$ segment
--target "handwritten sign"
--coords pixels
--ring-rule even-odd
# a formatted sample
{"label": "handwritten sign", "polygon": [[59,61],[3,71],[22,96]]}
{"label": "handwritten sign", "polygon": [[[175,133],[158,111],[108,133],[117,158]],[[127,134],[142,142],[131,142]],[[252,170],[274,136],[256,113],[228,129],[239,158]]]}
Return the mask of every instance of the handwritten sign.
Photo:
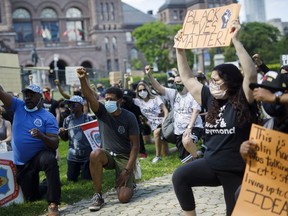
{"label": "handwritten sign", "polygon": [[229,46],[231,42],[231,34],[229,34],[232,21],[238,18],[240,9],[240,4],[229,4],[231,5],[220,7],[207,9],[197,10],[191,10],[187,11],[182,30],[183,30],[183,34],[179,42],[174,43],[175,48],[189,49],[196,48],[203,48],[220,47]]}
{"label": "handwritten sign", "polygon": [[281,66],[286,65],[288,65],[288,55],[287,54],[285,55],[281,55],[280,64]]}
{"label": "handwritten sign", "polygon": [[240,193],[235,207],[232,216],[252,216],[275,215],[288,216],[288,134],[283,133],[268,129],[262,127],[254,124],[251,129],[250,136],[250,140],[255,140],[257,144],[257,155],[248,158],[245,172]]}
{"label": "handwritten sign", "polygon": [[76,72],[77,68],[81,67],[83,66],[79,66],[75,67],[65,67],[65,73],[66,81],[66,85],[79,85],[80,87],[80,82]]}

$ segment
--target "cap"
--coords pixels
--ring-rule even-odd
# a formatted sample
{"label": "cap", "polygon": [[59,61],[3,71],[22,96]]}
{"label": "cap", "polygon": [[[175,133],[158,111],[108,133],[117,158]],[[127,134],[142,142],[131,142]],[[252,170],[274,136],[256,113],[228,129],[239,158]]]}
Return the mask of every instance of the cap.
{"label": "cap", "polygon": [[82,97],[77,95],[72,96],[70,99],[65,100],[65,103],[74,102],[80,103],[82,106],[84,103],[84,101]]}
{"label": "cap", "polygon": [[274,71],[268,71],[264,76],[262,80],[262,83],[250,83],[249,87],[253,90],[254,88],[258,88],[259,87],[274,91],[283,91],[288,90],[288,84],[285,75],[279,73]]}
{"label": "cap", "polygon": [[174,83],[175,78],[173,77],[169,77],[167,81],[173,81]]}
{"label": "cap", "polygon": [[100,83],[97,83],[96,88],[99,88],[104,86]]}
{"label": "cap", "polygon": [[42,89],[38,86],[34,84],[32,84],[28,86],[22,90],[22,93],[24,93],[29,90],[35,93],[38,93],[42,94],[43,93]]}
{"label": "cap", "polygon": [[134,96],[134,92],[128,89],[123,89],[123,98],[127,97],[125,98],[129,97],[134,98],[135,94]]}

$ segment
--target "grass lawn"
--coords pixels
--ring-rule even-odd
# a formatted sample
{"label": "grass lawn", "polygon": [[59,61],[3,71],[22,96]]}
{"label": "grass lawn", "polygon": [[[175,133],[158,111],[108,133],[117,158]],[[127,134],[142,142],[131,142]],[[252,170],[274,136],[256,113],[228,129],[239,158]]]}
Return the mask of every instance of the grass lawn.
{"label": "grass lawn", "polygon": [[[67,181],[66,175],[67,165],[66,160],[68,143],[61,140],[59,149],[61,158],[59,162],[61,183],[62,183],[62,191],[61,206],[74,203],[79,201],[83,199],[89,199],[93,197],[94,191],[92,181],[80,180],[75,183]],[[178,152],[172,154],[161,159],[163,160],[156,164],[152,164],[151,162],[155,155],[155,144],[146,144],[146,148],[148,155],[147,159],[139,160],[142,168],[142,179],[136,181],[141,182],[156,177],[162,176],[166,174],[172,173],[177,167],[181,165],[180,159],[178,157]],[[11,216],[34,216],[44,214],[47,208],[47,202],[44,200],[34,202],[28,202],[21,204],[12,204],[6,207],[0,207],[0,215]],[[114,171],[106,170],[105,169],[103,179],[103,193],[114,187]],[[176,145],[169,145],[170,148]]]}

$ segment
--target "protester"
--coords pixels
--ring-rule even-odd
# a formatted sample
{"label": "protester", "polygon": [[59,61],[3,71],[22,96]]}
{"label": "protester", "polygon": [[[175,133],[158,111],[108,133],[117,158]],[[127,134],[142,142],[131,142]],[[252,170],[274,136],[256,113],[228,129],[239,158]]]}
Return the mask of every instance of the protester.
{"label": "protester", "polygon": [[71,111],[70,115],[64,119],[63,127],[59,128],[59,136],[65,141],[69,140],[69,144],[67,158],[67,180],[76,182],[80,173],[82,179],[91,179],[89,167],[89,160],[90,154],[92,150],[91,146],[84,133],[80,127],[75,127],[78,125],[89,122],[94,119],[87,114],[83,113],[83,106],[84,102],[82,97],[75,95],[70,98],[70,99],[65,101],[68,105],[68,106]]}
{"label": "protester", "polygon": [[145,148],[142,132],[142,126],[140,118],[143,116],[139,107],[134,104],[133,100],[134,96],[134,92],[133,91],[128,89],[124,89],[123,92],[123,98],[122,102],[121,107],[133,113],[135,116],[137,120],[139,128],[139,134],[140,144],[139,155],[140,159],[144,159],[147,158],[148,155]]}
{"label": "protester", "polygon": [[[238,68],[232,64],[222,64],[217,66],[212,70],[209,88],[200,83],[194,78],[187,62],[185,50],[177,48],[176,51],[178,67],[181,78],[185,86],[200,105],[205,107],[208,111],[205,124],[205,142],[207,149],[204,154],[204,158],[198,159],[179,167],[174,173],[172,179],[175,192],[185,216],[186,215],[196,216],[195,205],[195,201],[191,187],[198,186],[223,186],[226,205],[226,214],[231,216],[235,203],[234,194],[239,185],[241,184],[245,168],[245,164],[239,152],[240,146],[243,141],[248,139],[252,122],[257,122],[257,107],[253,97],[252,91],[249,87],[249,83],[257,81],[257,71],[251,58],[238,39],[240,29],[240,25],[238,21],[233,21],[230,31],[232,37],[232,41],[243,69],[243,76]],[[181,29],[175,37],[175,42],[181,39],[182,32]]]}
{"label": "protester", "polygon": [[[174,112],[173,114],[174,118],[174,133],[176,136],[176,146],[178,150],[180,159],[182,160],[187,157],[190,153],[195,157],[197,157],[196,150],[196,144],[201,137],[203,132],[203,125],[201,117],[199,115],[201,108],[188,91],[186,87],[184,87],[183,83],[179,75],[175,75],[175,85],[176,89],[166,88],[156,81],[151,73],[151,69],[149,65],[145,66],[145,71],[148,76],[151,83],[153,87],[158,91],[160,95],[164,95],[167,100],[169,100]],[[183,139],[188,136],[194,142],[186,142],[183,146],[182,137]]]}
{"label": "protester", "polygon": [[92,152],[90,156],[90,171],[96,194],[92,198],[93,204],[89,207],[90,211],[99,211],[104,204],[104,200],[102,197],[102,182],[103,168],[108,169],[114,169],[116,173],[116,186],[118,199],[121,203],[125,203],[129,202],[133,195],[133,186],[134,176],[133,172],[139,149],[139,130],[137,121],[134,114],[124,109],[120,109],[120,105],[122,100],[123,94],[121,89],[113,87],[106,89],[105,94],[105,104],[99,103],[97,99],[97,94],[90,87],[87,81],[86,74],[86,69],[82,68],[77,68],[77,74],[80,80],[82,90],[98,120],[101,137],[102,148]]}
{"label": "protester", "polygon": [[58,122],[59,127],[63,127],[63,123],[65,118],[70,115],[71,112],[70,111],[65,102],[63,98],[59,100],[58,101],[59,110],[60,116],[59,124]]}
{"label": "protester", "polygon": [[57,100],[53,99],[50,88],[46,86],[46,87],[43,88],[43,97],[44,97],[43,101],[43,105],[44,109],[50,112],[55,116],[58,123],[59,123],[60,119],[60,115],[58,107],[58,103]]}
{"label": "protester", "polygon": [[11,123],[3,118],[3,114],[5,113],[5,109],[4,108],[0,106],[0,143],[6,143],[7,147],[7,150],[10,151],[11,149],[11,135],[12,137]]}
{"label": "protester", "polygon": [[55,155],[59,144],[58,133],[58,125],[54,116],[42,108],[42,89],[38,86],[32,84],[22,90],[24,101],[12,96],[4,91],[1,85],[0,88],[0,99],[7,108],[11,108],[14,113],[14,120],[12,128],[12,145],[14,160],[17,170],[17,181],[20,186],[27,201],[33,201],[40,198],[39,189],[39,172],[44,170],[47,181],[48,189],[47,187],[48,214],[49,216],[59,215],[58,206],[60,203],[60,197],[61,189],[59,173],[59,169]]}
{"label": "protester", "polygon": [[142,113],[147,119],[153,133],[154,140],[156,149],[156,156],[153,158],[152,163],[156,163],[162,159],[161,156],[166,156],[168,153],[168,145],[166,141],[162,140],[161,139],[161,134],[160,136],[161,129],[161,125],[164,119],[168,114],[168,111],[165,105],[161,99],[158,95],[156,96],[151,93],[151,89],[149,85],[144,81],[140,81],[137,86],[136,91],[136,98],[134,99],[134,103],[138,106],[139,106]]}
{"label": "protester", "polygon": [[[65,93],[60,84],[59,80],[55,79],[54,82],[59,92],[63,97],[63,98],[68,99],[72,96],[75,95],[83,97],[82,96],[82,92],[80,87],[76,86],[73,87],[73,93],[74,94],[70,95],[66,93]],[[90,109],[89,104],[86,100],[87,99],[83,98],[84,100],[84,104],[83,109],[84,113],[88,114]]]}

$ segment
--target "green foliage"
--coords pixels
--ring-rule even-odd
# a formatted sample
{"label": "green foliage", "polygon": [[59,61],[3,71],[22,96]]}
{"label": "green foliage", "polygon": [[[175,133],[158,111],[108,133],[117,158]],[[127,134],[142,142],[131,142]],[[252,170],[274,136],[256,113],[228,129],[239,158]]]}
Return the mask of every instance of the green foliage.
{"label": "green foliage", "polygon": [[[247,51],[251,56],[256,53],[260,54],[263,61],[267,63],[275,63],[279,62],[279,56],[285,49],[280,50],[279,48],[280,44],[286,41],[286,51],[287,49],[287,37],[286,40],[281,37],[279,30],[275,27],[271,25],[266,23],[251,22],[242,24],[242,29],[240,33],[240,40],[243,44]],[[224,50],[225,61],[235,61],[237,57],[235,51],[234,47],[232,45]],[[280,46],[283,47],[285,46]]]}
{"label": "green foliage", "polygon": [[[80,201],[84,199],[89,199],[93,196],[94,192],[92,181],[84,180],[80,180],[74,183],[67,181],[66,175],[67,167],[67,160],[66,162],[68,143],[63,141],[60,141],[59,149],[60,155],[59,167],[60,171],[60,176],[62,187],[61,199],[62,201],[61,206],[68,204],[72,204],[76,202]],[[155,144],[146,144],[146,150],[148,154],[148,158],[140,161],[142,169],[142,178],[136,182],[141,182],[156,177],[163,176],[161,175],[172,173],[181,163],[178,157],[178,153],[174,153],[168,156],[163,158],[160,162],[156,164],[152,164],[151,162],[155,155]],[[46,212],[48,206],[46,200],[40,200],[42,201],[30,202],[26,202],[22,204],[13,204],[6,207],[0,207],[0,215],[11,216],[19,215],[24,216],[35,216],[43,214]],[[103,193],[114,188],[115,174],[113,170],[104,170],[103,181]],[[171,147],[175,147],[175,145],[168,145]],[[44,176],[43,173],[41,173],[43,180]]]}
{"label": "green foliage", "polygon": [[142,26],[135,29],[132,34],[136,39],[136,43],[135,44],[138,49],[143,53],[146,60],[149,64],[156,62],[158,66],[159,71],[166,71],[172,67],[172,65],[175,65],[175,59],[171,60],[169,55],[173,49],[174,42],[173,41],[174,36],[181,27],[180,25],[167,25],[161,22],[151,22],[153,23],[148,23]]}

